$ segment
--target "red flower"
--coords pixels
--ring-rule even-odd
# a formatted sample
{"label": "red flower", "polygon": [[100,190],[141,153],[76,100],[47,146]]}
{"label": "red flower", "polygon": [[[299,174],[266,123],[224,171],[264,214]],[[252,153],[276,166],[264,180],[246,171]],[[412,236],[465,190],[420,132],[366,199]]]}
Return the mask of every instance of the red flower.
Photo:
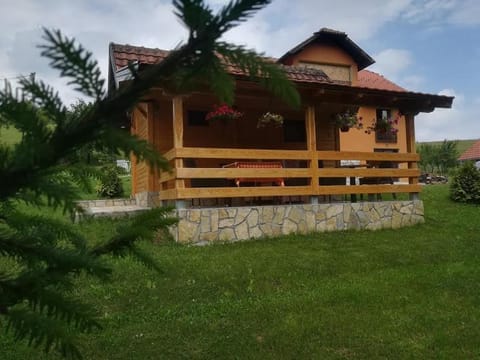
{"label": "red flower", "polygon": [[206,115],[206,119],[207,121],[214,120],[218,120],[222,119],[227,120],[233,120],[239,118],[244,115],[242,113],[235,110],[225,104],[223,104],[219,106],[218,105],[214,105],[214,110],[210,112]]}

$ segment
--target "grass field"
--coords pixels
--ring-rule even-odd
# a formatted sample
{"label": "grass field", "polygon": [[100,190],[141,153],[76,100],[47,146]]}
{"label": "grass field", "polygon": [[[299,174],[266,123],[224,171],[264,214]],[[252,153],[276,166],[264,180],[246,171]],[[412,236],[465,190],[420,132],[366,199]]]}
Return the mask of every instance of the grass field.
{"label": "grass field", "polygon": [[[169,243],[144,245],[162,266],[163,272],[159,274],[149,270],[129,259],[110,261],[116,271],[113,282],[106,284],[88,279],[79,279],[76,295],[94,304],[106,330],[79,339],[86,359],[400,359],[471,359],[480,357],[480,276],[479,207],[456,204],[449,201],[447,186],[426,186],[423,194],[426,210],[426,224],[397,230],[325,233],[203,247],[187,247]],[[57,359],[53,356],[46,357],[20,344],[15,344],[6,335],[0,335],[1,359]],[[112,223],[107,221],[100,223],[83,223],[82,230],[94,241],[109,232]]]}

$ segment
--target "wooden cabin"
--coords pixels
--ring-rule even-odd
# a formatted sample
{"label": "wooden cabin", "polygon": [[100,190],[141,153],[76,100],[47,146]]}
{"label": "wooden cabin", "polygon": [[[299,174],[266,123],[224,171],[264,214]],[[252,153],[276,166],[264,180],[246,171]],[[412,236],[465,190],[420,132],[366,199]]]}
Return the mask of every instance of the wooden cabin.
{"label": "wooden cabin", "polygon": [[[344,33],[328,29],[322,29],[277,60],[297,87],[302,99],[302,107],[293,110],[241,73],[231,73],[236,81],[235,109],[243,114],[242,118],[226,121],[208,121],[207,116],[219,101],[208,91],[198,91],[174,97],[159,88],[153,88],[131,112],[131,131],[152,143],[171,163],[173,171],[162,173],[152,172],[145,163],[132,162],[132,194],[140,204],[152,206],[163,204],[174,205],[181,220],[175,234],[177,240],[187,242],[233,240],[295,232],[317,231],[353,228],[377,228],[401,226],[423,221],[423,208],[418,196],[421,190],[417,165],[419,157],[415,150],[415,116],[420,112],[432,112],[436,107],[451,108],[453,97],[411,92],[366,69],[375,61]],[[145,66],[162,61],[169,51],[126,45],[110,44],[110,87],[115,88],[128,79],[127,64],[132,61]],[[336,114],[352,108],[363,120],[364,128],[340,132],[333,120]],[[397,116],[397,132],[394,136],[363,131],[381,116]],[[258,119],[268,112],[283,116],[283,126],[258,127]],[[396,204],[377,201],[383,193],[407,193],[409,200]],[[369,219],[367,206],[382,207],[380,219]],[[394,220],[396,208],[402,216]],[[336,213],[333,220],[327,213]],[[288,214],[293,212],[294,220]]]}

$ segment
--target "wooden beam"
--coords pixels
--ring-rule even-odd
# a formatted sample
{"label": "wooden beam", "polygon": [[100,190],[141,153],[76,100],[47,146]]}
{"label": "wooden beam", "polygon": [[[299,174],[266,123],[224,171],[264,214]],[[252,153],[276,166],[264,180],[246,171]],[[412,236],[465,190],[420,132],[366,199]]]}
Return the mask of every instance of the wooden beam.
{"label": "wooden beam", "polygon": [[419,173],[418,169],[411,169],[389,168],[350,169],[348,168],[343,169],[337,168],[323,168],[318,170],[318,175],[320,178],[353,177],[367,177],[371,178],[382,177],[395,178],[414,177],[418,177]]}
{"label": "wooden beam", "polygon": [[160,183],[164,183],[168,181],[176,179],[178,171],[179,171],[183,170],[181,168],[179,169],[172,169],[169,173],[168,171],[166,172],[163,171],[160,173],[159,180]]}
{"label": "wooden beam", "polygon": [[412,114],[407,114],[406,116],[405,114],[406,130],[406,144],[407,152],[410,153],[416,153],[415,134],[414,115]]}
{"label": "wooden beam", "polygon": [[286,186],[282,187],[278,186],[242,187],[223,187],[201,188],[191,188],[167,190],[164,194],[161,194],[161,199],[180,199],[203,198],[222,198],[245,197],[293,196],[314,195],[336,195],[359,194],[394,193],[417,193],[421,191],[421,185],[355,185],[353,186],[339,185],[333,186],[321,186],[316,193],[311,193],[311,186]]}
{"label": "wooden beam", "polygon": [[[174,158],[232,159],[241,160],[241,159],[250,160],[310,160],[310,152],[303,150],[268,150],[246,149],[220,148],[209,148],[185,147],[170,150],[164,155],[170,160]],[[322,160],[359,160],[382,161],[411,162],[410,161],[419,161],[419,155],[415,153],[392,153],[370,152],[342,151],[318,151],[318,158]]]}
{"label": "wooden beam", "polygon": [[172,99],[173,111],[173,132],[174,148],[179,148],[183,147],[184,120],[183,117],[183,99],[180,97],[176,97]]}
{"label": "wooden beam", "polygon": [[365,194],[388,193],[417,193],[421,191],[421,185],[357,185],[349,186],[337,185],[332,186],[321,186],[319,190],[319,195],[331,195],[354,194]]}
{"label": "wooden beam", "polygon": [[353,160],[376,161],[408,162],[415,161],[419,161],[419,155],[412,153],[397,153],[375,152],[366,152],[344,151],[318,151],[318,158],[321,160]]}
{"label": "wooden beam", "polygon": [[[406,142],[407,152],[412,153],[416,153],[415,132],[414,117],[413,113],[405,115],[406,129]],[[408,162],[408,169],[417,169],[418,167],[417,162]],[[410,178],[409,181],[410,184],[418,184],[418,178]],[[416,154],[419,158],[420,161],[420,155]]]}
{"label": "wooden beam", "polygon": [[167,189],[169,190],[164,190],[160,191],[159,195],[159,199],[162,200],[174,200],[178,199],[177,190],[178,189]]}
{"label": "wooden beam", "polygon": [[281,196],[294,196],[311,195],[311,186],[260,186],[258,187],[223,187],[201,188],[187,188],[178,190],[178,199],[205,198],[221,198],[244,197],[258,197]]}
{"label": "wooden beam", "polygon": [[243,159],[250,160],[295,160],[310,160],[310,152],[303,150],[268,150],[246,149],[220,148],[186,148],[179,148],[175,149],[176,157],[181,158],[226,159],[234,159],[239,160]]}
{"label": "wooden beam", "polygon": [[[174,149],[183,147],[184,120],[183,101],[182,97],[177,96],[172,99],[173,111],[173,135]],[[177,158],[174,162],[174,166],[176,169],[183,168],[183,158]],[[185,188],[185,184],[184,180],[175,180],[175,189]]]}
{"label": "wooden beam", "polygon": [[[310,177],[311,172],[310,169],[278,168],[267,169],[257,168],[189,168],[185,168],[181,169],[177,169],[176,174],[177,178],[183,178],[187,179],[192,178],[221,178],[225,179],[242,178],[305,178]],[[165,174],[165,179],[169,179],[168,178]]]}
{"label": "wooden beam", "polygon": [[176,156],[176,150],[178,149],[172,149],[163,154],[163,156],[166,160],[170,161],[174,159]]}
{"label": "wooden beam", "polygon": [[[146,105],[147,112],[146,116],[148,123],[148,142],[156,148],[157,146],[155,139],[155,132],[159,130],[155,124],[155,118],[154,103],[148,102]],[[158,191],[158,187],[157,183],[159,174],[158,169],[148,165],[148,191],[153,192]]]}
{"label": "wooden beam", "polygon": [[305,115],[306,136],[307,144],[307,149],[309,153],[310,163],[310,173],[312,191],[316,192],[319,186],[318,177],[318,160],[317,143],[315,116],[315,106],[310,105],[306,108]]}

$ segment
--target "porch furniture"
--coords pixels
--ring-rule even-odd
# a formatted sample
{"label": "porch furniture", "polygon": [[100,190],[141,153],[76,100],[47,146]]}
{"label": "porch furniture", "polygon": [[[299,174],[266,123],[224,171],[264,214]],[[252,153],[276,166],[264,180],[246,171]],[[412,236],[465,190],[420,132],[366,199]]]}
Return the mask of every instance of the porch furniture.
{"label": "porch furniture", "polygon": [[[223,168],[227,168],[260,169],[267,169],[271,168],[274,169],[283,168],[282,162],[278,161],[261,161],[257,162],[247,161],[240,161],[224,165]],[[234,180],[237,187],[240,187],[241,182],[251,182],[255,184],[262,183],[273,183],[279,186],[285,186],[284,179],[282,178],[235,178]]]}

